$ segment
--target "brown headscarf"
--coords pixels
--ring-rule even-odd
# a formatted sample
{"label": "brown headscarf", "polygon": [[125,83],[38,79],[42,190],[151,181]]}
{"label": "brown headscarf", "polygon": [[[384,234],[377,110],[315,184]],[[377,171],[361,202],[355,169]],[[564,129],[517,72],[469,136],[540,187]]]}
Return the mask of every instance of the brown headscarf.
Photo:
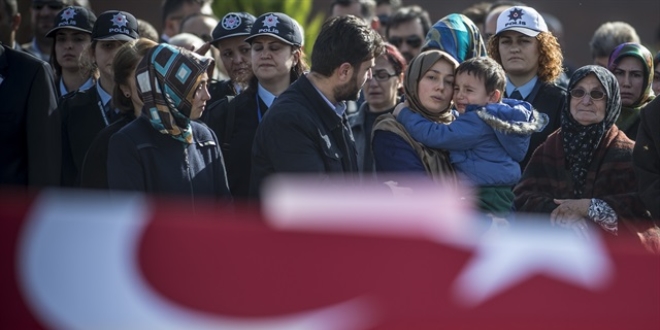
{"label": "brown headscarf", "polygon": [[443,59],[452,64],[454,70],[459,66],[458,62],[450,55],[444,51],[436,50],[428,50],[421,53],[413,59],[409,65],[405,75],[404,86],[405,97],[409,104],[409,108],[413,111],[418,113],[430,120],[436,122],[448,123],[453,120],[453,116],[450,111],[450,106],[443,113],[434,113],[426,109],[422,104],[418,96],[418,83],[427,71],[438,61]]}

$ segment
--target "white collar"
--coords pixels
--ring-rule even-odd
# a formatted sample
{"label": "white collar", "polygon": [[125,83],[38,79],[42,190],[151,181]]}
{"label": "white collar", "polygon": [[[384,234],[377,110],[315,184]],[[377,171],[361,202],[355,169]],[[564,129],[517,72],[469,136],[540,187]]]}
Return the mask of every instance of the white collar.
{"label": "white collar", "polygon": [[258,95],[267,107],[270,108],[272,104],[276,97],[276,96],[267,90],[260,84],[258,84]]}
{"label": "white collar", "polygon": [[100,85],[100,79],[96,84],[96,89],[98,94],[101,99],[101,101],[104,106],[108,104],[108,101],[109,103],[111,99],[111,95],[106,92]]}

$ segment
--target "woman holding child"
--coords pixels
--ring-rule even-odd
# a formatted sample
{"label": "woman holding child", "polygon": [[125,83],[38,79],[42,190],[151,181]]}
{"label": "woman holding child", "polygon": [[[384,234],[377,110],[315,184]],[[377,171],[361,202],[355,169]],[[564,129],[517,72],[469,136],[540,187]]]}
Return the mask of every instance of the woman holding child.
{"label": "woman holding child", "polygon": [[[427,147],[414,140],[402,125],[398,123],[392,114],[384,114],[376,119],[373,130],[372,149],[377,172],[382,180],[385,172],[410,172],[425,173],[437,182],[447,182],[455,184],[456,176],[446,151]],[[404,91],[408,106],[413,111],[434,122],[445,124],[451,123],[455,118],[450,108],[453,91],[454,71],[458,65],[455,59],[448,54],[438,50],[429,50],[420,54],[411,61],[406,72],[404,82]]]}

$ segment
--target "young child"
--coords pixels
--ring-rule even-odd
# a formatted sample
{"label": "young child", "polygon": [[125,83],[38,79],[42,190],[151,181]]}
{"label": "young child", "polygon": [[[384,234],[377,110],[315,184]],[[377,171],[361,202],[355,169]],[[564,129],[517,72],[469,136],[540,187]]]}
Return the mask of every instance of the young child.
{"label": "young child", "polygon": [[486,57],[468,59],[457,67],[455,74],[453,101],[456,109],[460,114],[455,121],[448,125],[432,122],[404,107],[397,116],[397,120],[402,124],[413,138],[428,147],[447,150],[450,154],[450,159],[456,170],[465,176],[470,184],[478,186],[478,198],[479,206],[482,211],[498,214],[506,213],[511,209],[513,198],[512,188],[521,178],[521,169],[519,163],[525,157],[529,144],[531,134],[544,128],[547,120],[527,102],[510,99],[501,100],[506,82],[505,73],[500,65],[493,59]]}

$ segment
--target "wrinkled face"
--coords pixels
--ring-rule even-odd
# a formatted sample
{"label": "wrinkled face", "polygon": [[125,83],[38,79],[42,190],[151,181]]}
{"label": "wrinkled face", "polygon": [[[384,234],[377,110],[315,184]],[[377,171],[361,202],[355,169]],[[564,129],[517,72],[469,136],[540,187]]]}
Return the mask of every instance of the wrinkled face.
{"label": "wrinkled face", "polygon": [[334,88],[334,97],[337,102],[344,101],[356,101],[359,97],[359,93],[362,87],[367,79],[371,78],[371,70],[376,60],[372,59],[361,63],[362,64],[357,68],[353,68],[353,74],[351,79],[346,83],[342,85],[338,86]]}
{"label": "wrinkled face", "polygon": [[118,50],[126,41],[108,40],[98,40],[94,49],[94,59],[99,69],[101,76],[106,78],[112,80],[114,75],[112,65],[113,60]]}
{"label": "wrinkled face", "polygon": [[79,71],[79,59],[85,47],[91,43],[91,34],[71,29],[61,29],[57,31],[55,38],[55,52],[57,63],[61,66],[63,70],[74,71]]}
{"label": "wrinkled face", "polygon": [[492,99],[494,92],[488,93],[483,80],[475,75],[465,72],[458,74],[455,78],[453,98],[455,107],[460,114],[464,113],[467,105],[470,104],[483,106],[490,102],[494,102]]}
{"label": "wrinkled face", "polygon": [[211,97],[208,91],[207,85],[208,81],[208,74],[204,73],[195,91],[190,117],[191,120],[196,120],[200,118],[205,108],[206,103]]}
{"label": "wrinkled face", "polygon": [[391,108],[396,105],[398,97],[398,90],[401,86],[402,82],[402,74],[397,75],[393,66],[388,60],[386,55],[382,55],[375,59],[375,65],[372,71],[371,79],[368,79],[364,86],[365,99],[372,111],[383,111]]}
{"label": "wrinkled face", "polygon": [[274,80],[289,79],[290,74],[292,67],[296,65],[298,61],[299,52],[293,50],[292,46],[285,43],[276,38],[268,36],[260,36],[253,39],[251,51],[251,55],[252,69],[255,75],[261,82],[265,81]]}
{"label": "wrinkled face", "polygon": [[402,54],[408,63],[416,56],[420,53],[426,36],[425,36],[423,28],[418,18],[410,21],[404,22],[390,28],[388,36],[388,42],[395,46]]}
{"label": "wrinkled face", "polygon": [[530,37],[515,31],[505,31],[500,34],[499,43],[499,50],[501,57],[501,63],[507,74],[511,76],[535,76],[538,70],[539,58],[539,47],[538,40],[534,37]]}
{"label": "wrinkled face", "polygon": [[620,60],[613,72],[619,84],[622,104],[624,106],[632,106],[641,96],[644,83],[644,71],[642,62],[637,58],[629,56],[620,59]]}
{"label": "wrinkled face", "polygon": [[220,53],[221,59],[229,75],[232,82],[247,82],[252,77],[251,54],[251,48],[250,44],[244,41],[245,36],[238,36],[236,37],[232,37],[221,40],[217,43]]}
{"label": "wrinkled face", "polygon": [[454,79],[454,67],[447,61],[442,59],[438,61],[423,75],[418,83],[418,98],[423,106],[429,111],[435,113],[443,113],[449,108],[452,98]]}
{"label": "wrinkled face", "polygon": [[[586,126],[602,122],[605,117],[605,113],[607,97],[605,94],[605,90],[595,75],[590,74],[578,82],[571,91],[570,112],[573,118],[582,125]],[[593,96],[598,96],[602,93],[602,99],[594,101]],[[576,94],[580,95],[584,94],[580,97],[576,97]]]}
{"label": "wrinkled face", "polygon": [[63,8],[63,4],[60,2],[55,2],[42,1],[33,3],[30,10],[31,16],[31,26],[35,36],[43,36],[54,27],[54,21],[57,14]]}
{"label": "wrinkled face", "polygon": [[660,62],[656,62],[655,65],[654,73],[653,78],[652,88],[656,96],[660,96]]}

